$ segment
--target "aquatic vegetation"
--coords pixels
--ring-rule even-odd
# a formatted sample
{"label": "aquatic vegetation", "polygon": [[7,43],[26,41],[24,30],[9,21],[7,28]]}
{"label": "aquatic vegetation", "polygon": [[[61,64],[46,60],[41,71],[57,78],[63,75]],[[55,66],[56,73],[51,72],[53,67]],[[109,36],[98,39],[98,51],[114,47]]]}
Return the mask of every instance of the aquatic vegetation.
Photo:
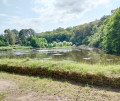
{"label": "aquatic vegetation", "polygon": [[4,46],[0,47],[0,51],[4,51],[15,50],[19,50],[28,49],[32,49],[32,47],[30,46],[23,46],[17,45],[13,45],[11,46]]}

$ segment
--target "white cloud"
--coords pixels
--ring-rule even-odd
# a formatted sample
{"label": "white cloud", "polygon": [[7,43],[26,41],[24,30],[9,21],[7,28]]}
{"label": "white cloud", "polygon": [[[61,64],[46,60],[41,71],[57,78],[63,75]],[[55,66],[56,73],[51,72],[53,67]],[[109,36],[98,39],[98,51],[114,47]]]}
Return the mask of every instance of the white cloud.
{"label": "white cloud", "polygon": [[0,14],[0,17],[4,17],[8,15],[5,14]]}
{"label": "white cloud", "polygon": [[8,4],[8,1],[6,0],[2,0],[4,4]]}
{"label": "white cloud", "polygon": [[96,7],[101,4],[105,4],[108,3],[109,0],[35,0],[35,3],[36,5],[32,10],[39,14],[41,19],[52,22],[65,22],[73,20],[77,18],[80,18],[83,14],[92,9]]}
{"label": "white cloud", "polygon": [[18,16],[12,16],[8,18],[7,19],[4,24],[8,27],[7,28],[13,28],[20,30],[18,29],[32,28],[37,31],[41,32],[42,31],[49,30],[47,24],[57,24],[61,22],[64,23],[77,19],[79,19],[83,14],[92,9],[98,6],[99,5],[108,3],[109,0],[35,0],[34,3],[35,4],[34,8],[31,9],[38,14],[39,14],[39,17],[37,18],[21,18]]}
{"label": "white cloud", "polygon": [[16,9],[23,9],[21,7],[17,6],[16,5]]}
{"label": "white cloud", "polygon": [[41,22],[42,20],[39,18],[31,18],[23,19],[18,16],[12,16],[8,18],[7,19],[4,23],[6,26],[7,24],[7,28],[18,29],[18,30],[22,29],[31,28],[37,31],[41,31],[40,32],[43,30],[43,26]]}

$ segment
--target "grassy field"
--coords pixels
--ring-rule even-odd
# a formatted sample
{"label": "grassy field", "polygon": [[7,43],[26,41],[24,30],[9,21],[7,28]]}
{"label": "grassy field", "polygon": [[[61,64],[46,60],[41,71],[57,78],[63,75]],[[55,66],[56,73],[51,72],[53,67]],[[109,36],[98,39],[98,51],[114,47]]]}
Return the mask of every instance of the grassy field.
{"label": "grassy field", "polygon": [[[0,72],[0,85],[4,87],[0,89],[0,99],[2,99],[1,101],[4,99],[4,101],[19,101],[18,99],[23,99],[21,101],[58,101],[58,100],[63,101],[119,101],[120,99],[120,94],[119,90],[115,89],[112,89],[108,87],[106,88],[92,86],[86,85],[81,85],[80,83],[76,83],[72,82],[72,83],[69,82],[64,80],[58,81],[54,79],[50,78],[42,78],[38,77],[22,76],[13,74],[3,73],[5,72]],[[3,88],[7,89],[3,91],[2,90]],[[3,83],[4,80],[4,85]],[[9,84],[9,88],[8,86]]]}
{"label": "grassy field", "polygon": [[4,51],[13,50],[21,50],[28,49],[32,49],[32,47],[28,46],[23,46],[17,45],[13,45],[11,46],[2,46],[0,47],[0,51]]}
{"label": "grassy field", "polygon": [[0,70],[3,71],[11,73],[14,73],[24,75],[41,76],[54,78],[59,80],[60,79],[65,79],[69,81],[81,82],[81,83],[93,85],[104,86],[109,86],[115,88],[120,88],[120,65],[108,65],[94,64],[94,65],[83,63],[72,63],[68,62],[54,61],[49,61],[45,60],[45,61],[29,59],[30,58],[24,59],[7,59],[3,58],[5,59],[0,59]]}
{"label": "grassy field", "polygon": [[0,59],[0,65],[14,66],[18,67],[31,68],[44,68],[48,70],[52,70],[55,71],[53,70],[63,71],[74,72],[79,73],[83,73],[87,74],[87,73],[92,74],[103,75],[108,76],[112,77],[111,76],[115,77],[114,76],[120,77],[120,65],[109,65],[99,64],[95,64],[91,65],[93,64],[81,63],[72,63],[68,62],[56,61],[47,60],[43,61],[39,60],[33,60],[28,58],[24,59],[9,59],[3,58],[5,59]]}

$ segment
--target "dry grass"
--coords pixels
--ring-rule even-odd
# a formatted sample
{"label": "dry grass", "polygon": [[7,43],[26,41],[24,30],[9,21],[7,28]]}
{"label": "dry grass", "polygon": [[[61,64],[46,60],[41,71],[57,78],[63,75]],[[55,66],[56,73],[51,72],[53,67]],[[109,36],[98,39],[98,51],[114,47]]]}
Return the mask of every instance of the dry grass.
{"label": "dry grass", "polygon": [[[30,89],[38,93],[39,93],[37,97],[41,95],[42,94],[48,97],[49,98],[48,96],[59,97],[67,98],[67,100],[72,101],[120,101],[120,94],[119,90],[115,90],[111,89],[108,90],[104,88],[92,87],[88,85],[74,84],[74,83],[72,84],[68,82],[63,80],[64,81],[56,81],[50,78],[43,78],[35,77],[23,76],[11,74],[9,74],[1,72],[0,75],[0,79],[9,80],[13,81],[14,82],[18,85],[19,89],[21,89],[21,92],[25,92],[29,89]],[[6,99],[12,96],[7,92],[4,93],[8,93],[6,96]],[[2,98],[4,98],[5,97],[3,93]],[[16,92],[17,91],[11,93],[13,93],[13,96]],[[45,99],[48,100],[50,99]],[[8,100],[4,100],[6,101]],[[50,101],[52,101],[51,99]]]}

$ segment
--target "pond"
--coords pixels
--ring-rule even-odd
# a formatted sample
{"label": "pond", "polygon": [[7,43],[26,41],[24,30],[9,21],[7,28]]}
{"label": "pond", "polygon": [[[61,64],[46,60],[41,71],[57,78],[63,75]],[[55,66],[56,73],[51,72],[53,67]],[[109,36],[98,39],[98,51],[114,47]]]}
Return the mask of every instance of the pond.
{"label": "pond", "polygon": [[100,49],[85,47],[72,47],[68,48],[58,48],[46,49],[42,49],[38,50],[36,49],[17,51],[0,51],[0,58],[5,58],[3,57],[10,58],[17,58],[15,59],[20,58],[24,58],[28,57],[34,60],[49,60],[62,61],[79,62],[83,62],[93,64],[97,63],[106,64],[119,64],[120,62],[120,56],[110,55],[111,54],[106,54],[102,51]]}

